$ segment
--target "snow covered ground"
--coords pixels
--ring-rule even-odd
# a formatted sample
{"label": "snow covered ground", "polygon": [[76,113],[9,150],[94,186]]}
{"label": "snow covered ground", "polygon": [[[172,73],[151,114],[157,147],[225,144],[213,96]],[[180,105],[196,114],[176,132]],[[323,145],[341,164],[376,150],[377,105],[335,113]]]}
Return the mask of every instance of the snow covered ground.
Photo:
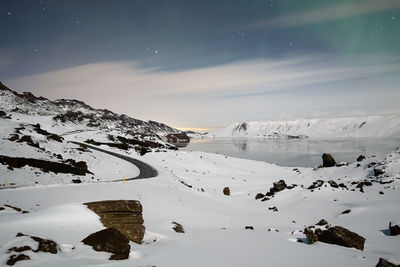
{"label": "snow covered ground", "polygon": [[399,136],[400,132],[400,114],[394,115],[382,115],[358,117],[331,118],[319,119],[307,119],[284,121],[267,121],[237,122],[225,128],[211,132],[206,137],[273,137],[283,137],[288,135],[297,136],[302,135],[314,138],[335,138],[358,137],[382,137]]}
{"label": "snow covered ground", "polygon": [[[106,147],[102,148],[142,160],[156,168],[160,174],[155,178],[122,182],[106,182],[123,176],[137,176],[137,169],[129,163],[97,151],[78,153],[77,146],[66,142],[70,140],[82,141],[91,138],[97,141],[105,141],[110,131],[86,131],[71,124],[69,129],[46,122],[51,117],[37,117],[36,121],[47,131],[59,134],[66,133],[63,143],[46,141],[26,124],[23,133],[31,135],[45,150],[62,154],[63,158],[73,158],[87,161],[89,170],[94,173],[81,177],[83,184],[71,184],[72,175],[45,173],[29,167],[11,170],[0,164],[1,185],[5,179],[22,187],[0,190],[0,229],[0,265],[4,265],[8,257],[7,250],[24,241],[14,236],[19,232],[56,240],[62,251],[57,254],[25,252],[32,260],[18,262],[17,266],[350,266],[375,266],[380,257],[400,265],[400,236],[387,236],[389,221],[400,221],[400,149],[381,159],[373,157],[341,167],[321,168],[288,168],[261,162],[227,157],[222,155],[199,152],[173,151],[147,154],[141,157],[135,152]],[[97,215],[81,203],[109,199],[137,199],[143,204],[143,215],[146,232],[143,244],[131,243],[130,259],[121,261],[108,261],[110,254],[96,251],[80,242],[88,235],[103,228]],[[303,228],[318,222],[322,218],[334,225],[342,226],[366,238],[364,251],[318,242],[312,245],[297,242],[297,238],[304,240]],[[23,143],[17,143],[7,140],[11,130],[19,126],[19,122],[35,122],[27,115],[13,114],[13,120],[1,119],[1,155],[33,157],[45,159],[55,159],[49,154]],[[297,184],[293,189],[284,189],[268,201],[255,200],[256,193],[266,193],[278,180],[284,180],[287,185]],[[177,233],[171,228],[174,220],[185,228],[185,233]],[[366,179],[371,182],[373,186],[363,186],[364,194],[355,186]],[[313,190],[306,189],[317,180],[326,181],[322,186]],[[331,187],[329,180],[344,184],[348,189]],[[374,168],[383,169],[385,174],[374,176]],[[231,193],[230,197],[223,194],[223,188],[229,186]],[[4,204],[20,208],[30,213],[18,212]],[[247,230],[244,226],[253,226],[255,230]],[[350,214],[341,213],[350,209]],[[275,206],[278,211],[269,210]]]}

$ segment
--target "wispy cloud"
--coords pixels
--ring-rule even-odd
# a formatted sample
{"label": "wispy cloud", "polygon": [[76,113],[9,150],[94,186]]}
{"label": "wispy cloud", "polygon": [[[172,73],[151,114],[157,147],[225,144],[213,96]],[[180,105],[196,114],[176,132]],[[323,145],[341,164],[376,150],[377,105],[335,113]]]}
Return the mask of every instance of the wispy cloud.
{"label": "wispy cloud", "polygon": [[295,13],[261,21],[251,25],[248,27],[254,29],[261,28],[265,29],[284,28],[289,28],[309,25],[357,16],[400,8],[400,0],[359,0],[355,1],[342,3],[338,3],[310,10],[306,10]]}
{"label": "wispy cloud", "polygon": [[[219,66],[183,71],[162,71],[154,69],[143,69],[133,62],[104,62],[84,65],[7,81],[8,85],[21,91],[26,90],[51,98],[75,98],[83,100],[96,107],[106,108],[140,118],[160,120],[176,126],[194,125],[205,126],[218,126],[240,119],[254,119],[255,114],[276,114],[284,112],[293,113],[313,109],[319,109],[324,105],[344,105],[345,101],[348,108],[355,107],[356,103],[350,99],[343,101],[343,95],[356,95],[361,85],[356,82],[380,78],[384,75],[393,75],[400,72],[399,60],[391,59],[378,64],[368,60],[359,65],[346,65],[332,58],[314,54],[306,54],[271,60],[255,60],[241,61]],[[374,96],[382,94],[382,88],[375,89],[363,84],[364,96],[372,96],[365,103],[383,104]],[[385,90],[393,90],[395,85],[387,81]],[[371,91],[364,91],[367,87]]]}

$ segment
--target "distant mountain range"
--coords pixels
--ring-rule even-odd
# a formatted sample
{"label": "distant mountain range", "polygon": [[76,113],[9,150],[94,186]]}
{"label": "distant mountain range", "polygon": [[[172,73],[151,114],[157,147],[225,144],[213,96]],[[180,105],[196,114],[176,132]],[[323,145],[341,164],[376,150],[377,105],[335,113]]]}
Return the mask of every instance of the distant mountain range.
{"label": "distant mountain range", "polygon": [[61,123],[71,122],[93,128],[102,129],[113,129],[138,133],[160,133],[164,134],[173,133],[181,133],[181,131],[159,122],[151,121],[144,121],[130,117],[124,114],[120,115],[106,109],[95,109],[81,101],[77,100],[63,99],[52,101],[43,97],[35,97],[31,92],[18,93],[12,90],[0,82],[0,109],[7,112],[15,112],[28,115],[53,116],[53,119]]}
{"label": "distant mountain range", "polygon": [[285,121],[266,121],[238,122],[219,130],[211,132],[206,136],[211,137],[245,137],[268,138],[338,138],[361,137],[400,137],[400,114],[394,115],[381,115],[357,117],[334,118],[314,119],[304,119]]}

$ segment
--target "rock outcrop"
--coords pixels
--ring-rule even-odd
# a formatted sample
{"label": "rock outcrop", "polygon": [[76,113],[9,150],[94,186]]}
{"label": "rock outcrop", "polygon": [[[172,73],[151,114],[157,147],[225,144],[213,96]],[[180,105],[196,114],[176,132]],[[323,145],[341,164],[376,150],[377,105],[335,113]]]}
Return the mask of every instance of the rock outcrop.
{"label": "rock outcrop", "polygon": [[323,167],[333,167],[337,164],[336,163],[334,159],[331,154],[325,153],[322,156],[323,163]]}
{"label": "rock outcrop", "polygon": [[143,239],[145,231],[145,227],[143,226],[142,207],[141,202],[134,200],[107,200],[103,201],[93,202],[84,203],[86,206],[100,216],[100,219],[104,226],[118,229],[121,233],[125,235],[132,241],[136,243],[140,244]]}
{"label": "rock outcrop", "polygon": [[333,244],[346,247],[359,249],[360,250],[364,249],[365,238],[343,227],[339,226],[330,227],[327,225],[325,230],[319,228],[313,229],[313,226],[305,228],[304,232],[307,238],[308,244],[312,244],[318,241],[330,244]]}

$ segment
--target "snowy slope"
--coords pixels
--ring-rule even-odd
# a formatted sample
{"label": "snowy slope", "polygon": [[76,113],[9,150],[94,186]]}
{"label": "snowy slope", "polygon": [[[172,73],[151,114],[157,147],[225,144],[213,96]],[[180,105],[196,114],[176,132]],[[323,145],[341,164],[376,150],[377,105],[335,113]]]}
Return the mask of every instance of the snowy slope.
{"label": "snowy slope", "polygon": [[395,115],[382,115],[359,117],[331,118],[321,119],[306,119],[286,121],[265,121],[243,122],[238,122],[220,130],[208,133],[208,137],[277,137],[289,135],[295,136],[304,135],[313,138],[336,138],[359,137],[387,137],[400,135],[400,114]]}
{"label": "snowy slope", "polygon": [[[300,168],[296,171],[261,162],[231,158],[220,155],[197,152],[182,152],[150,153],[141,158],[159,170],[159,176],[151,179],[116,183],[106,183],[54,186],[40,186],[0,191],[0,202],[23,208],[31,213],[21,214],[7,208],[0,212],[0,264],[4,263],[9,255],[7,249],[16,245],[23,245],[14,234],[21,232],[36,235],[56,241],[61,246],[61,252],[56,255],[27,253],[33,259],[19,262],[18,266],[258,266],[375,266],[381,256],[394,263],[400,264],[400,240],[398,236],[386,236],[389,222],[400,220],[399,202],[400,198],[400,151],[397,150],[384,159],[369,158],[358,167],[354,163],[348,166],[318,169]],[[131,243],[130,259],[122,261],[109,261],[107,253],[96,252],[80,242],[88,235],[103,228],[97,216],[83,206],[83,202],[105,199],[136,199],[141,201],[144,209],[143,214],[146,231],[144,243],[140,245]],[[318,242],[312,245],[297,242],[297,238],[304,239],[303,228],[318,222],[322,218],[334,225],[340,225],[366,238],[364,251]],[[298,184],[294,189],[281,191],[270,200],[263,202],[254,199],[257,193],[268,191],[272,183],[284,178],[287,184]],[[349,189],[333,188],[328,184],[312,191],[305,189],[318,179],[335,181],[346,185]],[[385,176],[375,177],[371,174],[373,168],[367,166],[376,161],[386,171]],[[172,220],[181,223],[186,231],[183,235],[172,230]],[[371,180],[372,186],[364,187],[364,194],[355,186],[363,179]],[[230,196],[222,195],[222,189],[228,185],[232,191]],[[253,226],[255,230],[246,230],[244,226]],[[268,210],[275,205],[279,211]],[[341,213],[348,209],[352,211],[348,214]]]}
{"label": "snowy slope", "polygon": [[8,112],[14,112],[23,114],[45,116],[53,116],[55,121],[66,122],[72,122],[93,128],[108,129],[117,129],[141,133],[160,133],[164,134],[171,133],[180,133],[180,131],[164,124],[153,121],[144,121],[132,118],[124,114],[120,115],[105,109],[95,109],[81,101],[75,100],[62,99],[51,101],[43,97],[37,97],[28,92],[20,93],[13,91],[0,82],[0,110]]}

